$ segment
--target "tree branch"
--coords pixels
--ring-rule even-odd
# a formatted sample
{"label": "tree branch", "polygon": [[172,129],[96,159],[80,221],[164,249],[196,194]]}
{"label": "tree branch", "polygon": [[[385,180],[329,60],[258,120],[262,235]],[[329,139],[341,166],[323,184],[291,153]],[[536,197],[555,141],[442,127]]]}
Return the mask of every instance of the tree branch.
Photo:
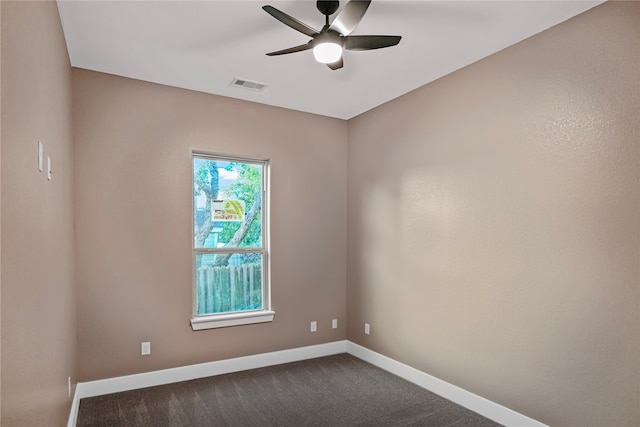
{"label": "tree branch", "polygon": [[[232,238],[225,247],[229,248],[238,247],[247,234],[257,215],[261,209],[262,201],[261,192],[259,191],[256,195],[252,208],[246,215],[240,228],[236,232]],[[214,266],[227,266],[230,258],[234,254],[218,254],[215,259]]]}
{"label": "tree branch", "polygon": [[217,162],[213,161],[207,161],[207,170],[209,173],[209,182],[197,180],[196,183],[205,196],[205,215],[204,223],[199,227],[197,229],[195,238],[197,247],[203,247],[206,240],[213,228],[212,214],[211,209],[211,202],[218,197],[219,189],[219,175]]}

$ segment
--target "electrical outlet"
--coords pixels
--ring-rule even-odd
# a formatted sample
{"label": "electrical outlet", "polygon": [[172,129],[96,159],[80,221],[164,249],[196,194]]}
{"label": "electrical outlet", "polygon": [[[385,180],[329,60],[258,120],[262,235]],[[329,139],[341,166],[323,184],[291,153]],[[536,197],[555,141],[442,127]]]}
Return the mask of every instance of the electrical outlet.
{"label": "electrical outlet", "polygon": [[150,355],[151,351],[150,344],[150,342],[142,342],[141,345],[141,355]]}
{"label": "electrical outlet", "polygon": [[369,323],[365,323],[364,326],[364,332],[366,335],[370,335],[370,325]]}
{"label": "electrical outlet", "polygon": [[332,329],[337,329],[338,325],[338,319],[333,319],[332,322]]}
{"label": "electrical outlet", "polygon": [[316,321],[312,321],[310,324],[310,331],[312,332],[316,332],[317,330],[317,323]]}

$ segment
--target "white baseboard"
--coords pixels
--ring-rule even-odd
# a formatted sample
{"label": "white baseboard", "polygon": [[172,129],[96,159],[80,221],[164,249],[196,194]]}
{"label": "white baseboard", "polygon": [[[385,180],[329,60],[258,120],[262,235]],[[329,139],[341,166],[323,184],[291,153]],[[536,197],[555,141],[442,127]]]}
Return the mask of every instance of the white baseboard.
{"label": "white baseboard", "polygon": [[338,341],[329,343],[291,349],[198,364],[113,378],[82,383],[77,383],[76,394],[81,398],[96,396],[172,383],[202,378],[229,373],[304,360],[312,358],[327,356],[346,352],[347,341]]}
{"label": "white baseboard", "polygon": [[77,384],[67,427],[75,427],[78,413],[80,399],[90,397],[178,382],[252,369],[343,353],[348,353],[411,382],[425,389],[508,427],[549,427],[544,424],[413,368],[354,343],[345,340],[323,344],[235,358],[163,370],[82,383]]}
{"label": "white baseboard", "polygon": [[400,377],[481,415],[505,426],[530,427],[548,427],[548,426],[498,404],[430,375],[352,342],[347,341],[347,353]]}

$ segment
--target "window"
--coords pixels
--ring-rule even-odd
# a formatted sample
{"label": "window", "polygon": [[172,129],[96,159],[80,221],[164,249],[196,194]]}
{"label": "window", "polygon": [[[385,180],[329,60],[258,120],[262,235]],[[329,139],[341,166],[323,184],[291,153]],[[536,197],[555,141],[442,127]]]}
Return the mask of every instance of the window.
{"label": "window", "polygon": [[268,195],[269,161],[264,160],[200,153],[193,153],[193,232],[194,306],[191,326],[196,330],[272,321],[274,316],[270,306],[268,219]]}

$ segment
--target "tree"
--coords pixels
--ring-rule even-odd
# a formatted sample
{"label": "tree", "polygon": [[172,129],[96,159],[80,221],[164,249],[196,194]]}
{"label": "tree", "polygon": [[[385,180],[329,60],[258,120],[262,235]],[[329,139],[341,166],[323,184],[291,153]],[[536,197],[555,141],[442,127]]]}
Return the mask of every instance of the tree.
{"label": "tree", "polygon": [[197,247],[203,247],[206,240],[213,228],[212,214],[211,209],[211,202],[218,198],[219,190],[219,175],[217,161],[203,161],[200,167],[196,172],[194,177],[195,185],[194,197],[201,191],[205,196],[205,207],[204,222],[198,227],[197,213],[194,209],[194,221],[196,228],[195,238]]}
{"label": "tree", "polygon": [[[226,247],[239,247],[241,243],[251,229],[255,219],[260,211],[262,203],[261,192],[258,192],[255,197],[253,204],[250,210],[246,215],[240,226],[232,238],[227,244]],[[228,265],[229,260],[232,254],[218,254],[214,263],[215,266],[224,266]]]}
{"label": "tree", "polygon": [[[239,200],[243,200],[249,208],[244,217],[242,222],[225,222],[219,236],[220,240],[226,243],[226,248],[240,247],[242,242],[246,246],[260,246],[262,233],[261,226],[261,221],[255,221],[262,209],[262,179],[261,168],[254,165],[242,163],[228,163],[225,169],[238,171],[239,179],[225,190],[227,197],[231,196]],[[204,160],[194,176],[195,191],[194,196],[202,193],[205,197],[205,208],[203,222],[198,226],[197,211],[195,221],[196,226],[195,235],[196,243],[199,247],[203,247],[214,226],[211,209],[211,202],[219,197],[220,188],[219,163],[212,160]],[[218,254],[215,258],[214,266],[227,266],[232,254]]]}

